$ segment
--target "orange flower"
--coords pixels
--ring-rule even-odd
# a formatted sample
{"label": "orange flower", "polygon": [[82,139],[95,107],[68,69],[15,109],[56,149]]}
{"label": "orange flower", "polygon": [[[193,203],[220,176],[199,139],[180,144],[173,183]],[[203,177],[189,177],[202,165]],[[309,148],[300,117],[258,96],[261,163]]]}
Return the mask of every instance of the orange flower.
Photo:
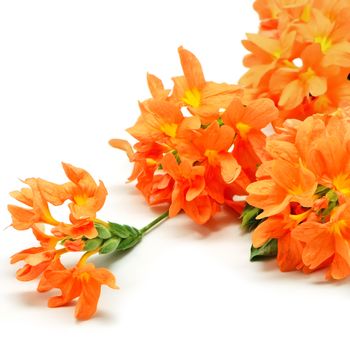
{"label": "orange flower", "polygon": [[66,192],[70,195],[69,199],[73,202],[69,204],[72,216],[76,219],[86,218],[95,219],[97,211],[101,209],[104,204],[107,195],[107,191],[102,181],[100,181],[98,186],[96,183],[88,172],[80,168],[75,167],[69,164],[62,163],[64,171],[71,182],[65,185]]}
{"label": "orange flower", "polygon": [[332,113],[339,107],[346,107],[349,103],[350,83],[347,79],[350,67],[350,27],[349,23],[350,13],[350,3],[346,0],[273,0],[263,1],[257,0],[254,5],[259,14],[261,21],[260,32],[256,34],[249,34],[243,45],[251,52],[244,58],[244,63],[249,69],[239,82],[245,87],[244,100],[249,101],[261,97],[270,97],[280,108],[280,118],[273,122],[275,127],[279,127],[285,119],[296,118],[302,120],[316,113]]}
{"label": "orange flower", "polygon": [[201,125],[200,119],[197,117],[184,118],[182,114],[179,106],[167,101],[159,100],[149,100],[140,105],[141,111],[142,113],[135,125],[127,130],[135,138],[142,142],[157,142],[172,145],[172,141],[177,138],[182,137],[186,130],[199,129]]}
{"label": "orange flower", "polygon": [[292,231],[293,238],[305,243],[305,247],[302,253],[302,257],[304,264],[313,270],[322,267],[326,264],[329,268],[326,277],[329,279],[342,279],[350,275],[350,204],[346,203],[334,210],[331,216],[330,221],[324,224],[316,222],[307,222],[300,225]]}
{"label": "orange flower", "polygon": [[28,281],[32,280],[36,278],[44,272],[52,263],[55,260],[62,254],[64,250],[58,251],[55,248],[58,242],[58,238],[46,235],[38,226],[34,225],[32,229],[34,235],[39,242],[41,247],[34,247],[27,249],[15,254],[11,258],[11,264],[18,263],[16,262],[22,261],[25,263],[24,267],[19,269],[16,274],[17,279],[21,281]]}
{"label": "orange flower", "polygon": [[281,68],[276,71],[270,81],[271,94],[280,96],[278,103],[278,105],[288,110],[295,108],[302,104],[305,98],[309,98],[310,95],[314,97],[325,95],[328,89],[327,82],[327,77],[331,75],[331,71],[327,71],[321,64],[323,56],[319,45],[315,44],[307,47],[301,54],[301,59],[304,65],[300,68],[296,67],[285,68]]}
{"label": "orange flower", "polygon": [[17,271],[16,276],[18,280],[23,281],[29,281],[34,279],[38,277],[42,272],[46,270],[49,265],[50,265],[56,254],[56,252],[54,249],[48,250],[42,247],[34,247],[22,251],[12,256],[11,261],[11,265],[20,261],[25,261],[25,266]]}
{"label": "orange flower", "polygon": [[200,116],[203,124],[209,123],[218,118],[220,109],[227,107],[235,95],[240,95],[241,91],[238,86],[226,84],[220,84],[206,81],[202,69],[201,65],[197,58],[189,51],[181,47],[178,50],[184,75],[185,76],[173,78],[174,83],[175,85],[172,97],[177,101],[181,101],[182,105],[187,106],[191,113]]}
{"label": "orange flower", "polygon": [[324,13],[318,9],[312,9],[311,11],[310,20],[297,26],[298,31],[306,42],[317,43],[324,54],[323,63],[326,67],[331,65],[343,67],[350,67],[350,59],[346,57],[350,55],[350,35],[349,31],[350,27],[349,23],[350,15],[350,7],[348,3],[348,7],[341,10],[341,17],[340,15],[334,18],[330,18]]}
{"label": "orange flower", "polygon": [[308,210],[304,210],[297,215],[295,211],[296,203],[291,203],[282,213],[269,217],[264,221],[254,230],[252,238],[253,246],[256,248],[263,246],[269,239],[278,239],[278,250],[277,261],[281,271],[285,272],[303,268],[304,266],[302,259],[303,244],[292,235],[291,232],[295,227],[308,218],[310,211]]}
{"label": "orange flower", "polygon": [[257,172],[258,181],[248,186],[248,203],[264,211],[256,218],[266,218],[253,233],[253,246],[259,247],[272,238],[278,239],[278,262],[281,270],[300,269],[306,272],[311,272],[317,269],[328,267],[326,278],[341,279],[350,275],[350,163],[348,159],[350,140],[350,124],[349,119],[344,112],[338,111],[330,115],[316,115],[303,121],[289,121],[280,129],[281,133],[268,138],[266,150],[273,159],[262,163]]}
{"label": "orange flower", "polygon": [[[116,289],[114,276],[107,270],[102,268],[97,269],[91,264],[86,264],[86,260],[92,255],[97,253],[106,254],[116,250],[116,246],[112,247],[107,244],[112,235],[109,230],[109,224],[96,218],[96,213],[104,203],[107,193],[102,181],[98,186],[89,173],[82,169],[63,163],[64,170],[70,181],[62,185],[55,184],[41,179],[29,179],[24,182],[30,187],[17,192],[13,192],[12,196],[30,208],[23,208],[12,205],[8,207],[12,215],[14,227],[20,230],[31,228],[40,246],[26,249],[12,256],[11,263],[24,262],[24,266],[17,271],[16,276],[19,281],[29,281],[41,276],[37,289],[40,292],[45,292],[55,288],[60,288],[62,292],[61,296],[50,298],[49,306],[54,307],[66,304],[80,295],[76,310],[76,318],[81,319],[88,319],[95,313],[102,283]],[[49,204],[58,206],[69,200],[70,217],[70,223],[59,222],[52,217],[49,208]],[[62,264],[60,260],[61,255],[70,252],[79,252],[86,251],[75,268],[67,270]],[[44,223],[52,226],[50,234],[44,233]],[[99,238],[91,241],[98,236]],[[58,249],[59,244],[62,248]]]}
{"label": "orange flower", "polygon": [[296,36],[296,32],[283,32],[279,38],[271,38],[261,34],[247,34],[248,40],[241,41],[245,48],[250,51],[250,54],[245,57],[243,62],[246,67],[250,68],[249,71],[244,74],[240,80],[240,84],[251,87],[256,88],[266,80],[273,71],[281,67],[288,67],[293,66],[291,59],[295,57],[296,53],[294,52],[294,48]]}
{"label": "orange flower", "polygon": [[233,128],[237,134],[234,142],[235,146],[233,152],[233,154],[245,171],[253,179],[255,179],[255,173],[258,165],[260,165],[262,161],[266,159],[266,153],[264,149],[266,137],[261,130],[278,118],[278,111],[273,102],[268,99],[259,99],[252,102],[246,106],[237,98],[234,99],[226,111],[222,116],[223,123]]}
{"label": "orange flower", "polygon": [[74,219],[74,223],[72,224],[60,223],[50,231],[57,237],[61,239],[71,237],[69,238],[78,239],[85,237],[91,239],[95,238],[98,234],[96,228],[95,230],[94,222],[89,219],[85,219],[77,220]]}
{"label": "orange flower", "polygon": [[49,307],[57,307],[67,305],[73,300],[79,297],[75,311],[76,318],[80,320],[86,320],[92,317],[96,311],[102,285],[106,285],[114,289],[118,288],[115,283],[115,278],[111,272],[104,268],[97,268],[91,263],[70,269],[46,271],[45,275],[46,281],[50,284],[51,288],[57,288],[61,290],[62,294],[60,296],[50,297],[48,304]]}
{"label": "orange flower", "polygon": [[13,205],[8,205],[8,209],[10,212],[13,220],[12,225],[15,229],[20,230],[25,230],[32,227],[37,223],[46,223],[52,225],[57,225],[58,223],[52,216],[48,206],[48,202],[45,198],[44,195],[39,186],[38,179],[31,178],[24,181],[23,182],[30,187],[28,188],[24,188],[20,191],[11,192],[11,196],[31,208],[24,208]]}
{"label": "orange flower", "polygon": [[[12,223],[13,227],[19,230],[24,230],[30,228],[39,223],[48,224],[54,227],[52,231],[58,238],[69,237],[78,239],[84,236],[92,239],[98,235],[93,222],[96,217],[96,213],[101,209],[105,201],[107,193],[105,186],[101,181],[98,186],[89,173],[82,169],[63,163],[63,167],[67,176],[71,181],[61,185],[52,183],[45,180],[32,178],[24,181],[30,188],[25,188],[20,191],[12,192],[11,195],[16,199],[30,208],[24,208],[9,204],[8,208],[12,216]],[[71,223],[68,224],[60,222],[53,218],[49,208],[49,204],[57,206],[62,204],[67,200],[71,201],[68,206],[71,212],[70,219]]]}
{"label": "orange flower", "polygon": [[249,194],[247,202],[253,206],[263,209],[263,212],[257,218],[263,218],[280,213],[285,209],[290,202],[296,202],[305,207],[311,207],[313,203],[314,197],[313,197],[317,187],[317,183],[315,175],[302,164],[293,164],[282,159],[276,159],[269,162],[267,167],[263,167],[270,178],[263,179],[248,185],[247,190]]}
{"label": "orange flower", "polygon": [[191,162],[187,160],[183,160],[179,165],[173,154],[167,154],[162,161],[163,169],[176,181],[172,192],[171,205],[169,211],[170,218],[174,216],[182,209],[195,221],[200,224],[202,224],[208,221],[212,215],[212,204],[210,199],[205,192],[205,181],[204,176],[205,168],[202,166],[192,166]]}
{"label": "orange flower", "polygon": [[149,89],[153,98],[156,99],[160,99],[164,100],[168,99],[169,94],[170,90],[165,89],[163,84],[161,80],[154,75],[148,73],[147,76],[147,81]]}

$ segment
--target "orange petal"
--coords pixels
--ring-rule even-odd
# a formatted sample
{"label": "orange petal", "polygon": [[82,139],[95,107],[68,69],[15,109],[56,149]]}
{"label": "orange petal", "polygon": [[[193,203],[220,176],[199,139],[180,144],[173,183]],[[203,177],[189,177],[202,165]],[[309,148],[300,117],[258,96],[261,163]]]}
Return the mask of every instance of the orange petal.
{"label": "orange petal", "polygon": [[183,71],[190,89],[196,88],[199,90],[201,90],[205,84],[205,80],[201,65],[199,61],[194,54],[180,46],[178,50]]}
{"label": "orange petal", "polygon": [[300,105],[305,97],[305,93],[304,88],[302,84],[299,80],[294,80],[286,85],[281,95],[278,105],[288,110],[290,110]]}
{"label": "orange petal", "polygon": [[101,284],[93,278],[91,278],[88,280],[83,279],[82,284],[82,288],[79,300],[77,303],[75,310],[75,317],[80,320],[85,320],[89,319],[96,313],[98,301],[100,296],[101,288]]}
{"label": "orange petal", "polygon": [[132,161],[134,155],[134,151],[132,147],[128,141],[120,139],[111,139],[109,142],[110,145],[115,148],[125,151],[130,161]]}
{"label": "orange petal", "polygon": [[225,154],[220,154],[219,156],[219,160],[221,168],[221,174],[224,181],[229,184],[235,181],[239,175],[241,171],[241,167],[233,156],[232,154],[227,153]]}
{"label": "orange petal", "polygon": [[278,251],[277,260],[281,271],[284,272],[292,271],[301,268],[303,264],[302,261],[302,255],[303,247],[301,243],[293,238],[290,234],[286,234],[278,240]]}
{"label": "orange petal", "polygon": [[248,125],[253,128],[257,129],[261,129],[265,127],[270,123],[275,120],[279,118],[279,112],[272,100],[265,98],[261,98],[254,101],[247,105],[243,118],[239,121]]}
{"label": "orange petal", "polygon": [[274,238],[280,238],[284,234],[283,225],[283,216],[274,216],[269,218],[261,223],[259,225],[253,232],[252,239],[253,246],[256,248],[263,246],[269,239]]}

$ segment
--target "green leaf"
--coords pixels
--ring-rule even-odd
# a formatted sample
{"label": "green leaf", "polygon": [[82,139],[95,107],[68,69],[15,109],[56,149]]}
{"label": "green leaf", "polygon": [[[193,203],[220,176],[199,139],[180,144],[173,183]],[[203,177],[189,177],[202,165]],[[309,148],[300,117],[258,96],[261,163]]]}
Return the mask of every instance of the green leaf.
{"label": "green leaf", "polygon": [[139,234],[139,230],[133,227],[126,225],[122,225],[115,223],[110,222],[109,225],[110,232],[111,232],[113,236],[117,236],[123,239],[127,238],[132,236],[132,237]]}
{"label": "green leaf", "polygon": [[249,232],[255,229],[263,220],[264,219],[256,219],[256,217],[263,211],[260,209],[252,206],[247,203],[245,207],[241,216],[242,222],[241,224],[242,228]]}
{"label": "green leaf", "polygon": [[103,242],[103,240],[102,239],[97,237],[97,238],[87,240],[85,243],[84,250],[87,251],[91,251],[95,250],[100,247]]}
{"label": "green leaf", "polygon": [[130,238],[123,239],[119,246],[118,245],[117,251],[121,251],[130,249],[136,245],[141,241],[142,237],[138,237],[134,238],[132,237],[128,237]]}
{"label": "green leaf", "polygon": [[103,225],[98,223],[95,223],[95,227],[98,233],[98,236],[103,239],[107,239],[111,237],[112,235],[111,233],[106,226]]}
{"label": "green leaf", "polygon": [[122,239],[114,237],[105,241],[102,246],[100,250],[99,249],[100,254],[108,254],[114,252],[118,247]]}
{"label": "green leaf", "polygon": [[117,249],[117,251],[121,251],[129,249],[133,247],[138,244],[141,240],[142,239],[142,235],[141,232],[138,236],[130,237],[123,239],[119,245]]}
{"label": "green leaf", "polygon": [[256,261],[265,258],[276,257],[277,255],[277,241],[276,239],[272,239],[267,242],[261,247],[257,248],[251,247],[251,252],[250,261]]}

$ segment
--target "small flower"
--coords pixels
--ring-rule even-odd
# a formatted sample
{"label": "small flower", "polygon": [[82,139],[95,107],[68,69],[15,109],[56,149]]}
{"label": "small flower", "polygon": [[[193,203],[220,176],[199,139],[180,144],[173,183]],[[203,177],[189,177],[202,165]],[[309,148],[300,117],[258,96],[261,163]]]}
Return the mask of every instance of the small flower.
{"label": "small flower", "polygon": [[118,288],[115,282],[115,278],[111,272],[104,268],[97,268],[92,264],[91,263],[84,265],[75,267],[71,269],[57,270],[48,271],[44,274],[46,281],[50,284],[51,288],[57,288],[61,290],[62,295],[49,298],[48,307],[60,307],[68,304],[74,299],[79,298],[75,309],[75,317],[80,320],[86,320],[92,317],[96,311],[102,285],[106,285],[114,289]]}

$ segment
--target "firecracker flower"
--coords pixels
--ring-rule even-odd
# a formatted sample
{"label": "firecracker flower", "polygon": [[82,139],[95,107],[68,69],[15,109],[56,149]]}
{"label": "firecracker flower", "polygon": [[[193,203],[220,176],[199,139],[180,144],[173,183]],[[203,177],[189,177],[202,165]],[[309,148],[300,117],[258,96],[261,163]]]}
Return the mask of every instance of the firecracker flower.
{"label": "firecracker flower", "polygon": [[[31,230],[38,245],[12,255],[11,263],[24,263],[15,275],[20,282],[38,279],[38,293],[58,289],[61,293],[48,299],[48,307],[64,306],[77,299],[75,317],[80,320],[88,319],[95,315],[102,285],[117,289],[115,277],[107,268],[95,267],[90,258],[100,254],[109,254],[127,250],[139,243],[146,234],[164,220],[183,211],[198,224],[205,224],[225,205],[241,215],[242,226],[252,234],[251,260],[275,256],[281,271],[299,270],[307,273],[326,268],[326,278],[338,280],[350,276],[350,80],[350,0],[255,0],[254,7],[260,18],[259,33],[248,34],[242,45],[250,52],[243,60],[248,70],[237,85],[207,81],[199,61],[195,55],[181,46],[178,50],[183,75],[174,77],[172,89],[167,89],[157,76],[146,74],[151,97],[139,103],[140,114],[135,124],[126,130],[137,142],[133,145],[123,139],[112,139],[110,144],[126,153],[134,168],[128,181],[134,181],[149,205],[166,204],[169,210],[141,229],[100,219],[97,215],[105,203],[107,191],[102,181],[97,183],[86,170],[62,163],[68,181],[59,185],[39,178],[29,178],[22,182],[27,186],[10,194],[22,205],[9,204],[8,209],[12,217],[12,227],[20,231]],[[60,259],[65,253],[78,255],[77,264],[66,267]],[[57,219],[53,208],[64,205],[70,214],[66,220]],[[270,125],[274,126],[275,133],[267,138],[262,130]]]}
{"label": "firecracker flower", "polygon": [[242,77],[240,82],[246,89],[246,100],[262,97],[272,98],[280,110],[280,118],[274,121],[274,125],[279,126],[288,118],[297,118],[302,120],[315,113],[333,113],[337,108],[349,105],[350,101],[350,83],[348,79],[350,68],[350,2],[346,0],[274,0],[264,1],[256,0],[254,6],[260,17],[260,30],[258,34],[247,34],[247,39],[242,42],[249,53],[244,60],[244,65],[249,69]]}
{"label": "firecracker flower", "polygon": [[250,205],[244,213],[246,226],[252,226],[252,222],[258,220],[252,236],[253,242],[252,257],[276,254],[281,271],[300,270],[310,272],[327,267],[326,279],[342,279],[350,275],[350,164],[348,155],[350,144],[350,119],[340,110],[330,115],[316,115],[308,118],[304,121],[289,121],[285,128],[279,129],[280,133],[268,138],[266,148],[271,157],[260,166],[257,172],[258,180],[247,187],[249,195],[247,201]]}
{"label": "firecracker flower", "polygon": [[278,118],[278,110],[271,99],[259,99],[244,105],[241,99],[241,91],[236,85],[220,84],[205,81],[201,65],[198,60],[191,52],[180,47],[179,54],[184,76],[173,79],[174,85],[173,90],[166,90],[160,80],[153,75],[148,75],[148,82],[152,97],[140,104],[140,115],[135,125],[127,130],[138,142],[132,147],[128,142],[118,139],[111,140],[109,144],[126,152],[130,160],[135,165],[129,180],[137,180],[137,187],[143,194],[150,206],[168,202],[170,218],[182,210],[199,224],[204,224],[219,211],[221,206],[226,204],[240,214],[244,205],[243,201],[234,199],[235,195],[242,196],[247,194],[245,189],[250,182],[255,180],[255,170],[266,157],[265,147],[265,134],[260,130]]}
{"label": "firecracker flower", "polygon": [[[11,193],[13,198],[26,206],[9,205],[8,209],[12,217],[12,226],[18,230],[24,230],[31,229],[39,245],[12,255],[11,263],[23,262],[25,264],[16,273],[17,279],[21,281],[29,281],[40,278],[37,290],[42,293],[57,288],[61,290],[61,295],[49,298],[48,307],[56,307],[69,304],[73,299],[79,298],[75,311],[76,319],[85,320],[90,318],[95,314],[102,284],[114,289],[118,288],[111,272],[104,268],[97,268],[86,260],[97,254],[107,254],[127,250],[139,243],[145,234],[161,221],[169,216],[167,212],[140,230],[129,226],[101,220],[96,215],[104,204],[107,195],[107,191],[102,181],[97,184],[88,172],[82,169],[63,163],[63,168],[69,180],[63,184],[57,184],[38,178],[31,178],[22,182],[29,186]],[[52,206],[67,205],[70,214],[67,222],[62,222],[56,219],[52,213]],[[61,255],[70,253],[79,254],[80,257],[75,267],[66,268],[61,261]],[[47,225],[51,230],[45,232]]]}

